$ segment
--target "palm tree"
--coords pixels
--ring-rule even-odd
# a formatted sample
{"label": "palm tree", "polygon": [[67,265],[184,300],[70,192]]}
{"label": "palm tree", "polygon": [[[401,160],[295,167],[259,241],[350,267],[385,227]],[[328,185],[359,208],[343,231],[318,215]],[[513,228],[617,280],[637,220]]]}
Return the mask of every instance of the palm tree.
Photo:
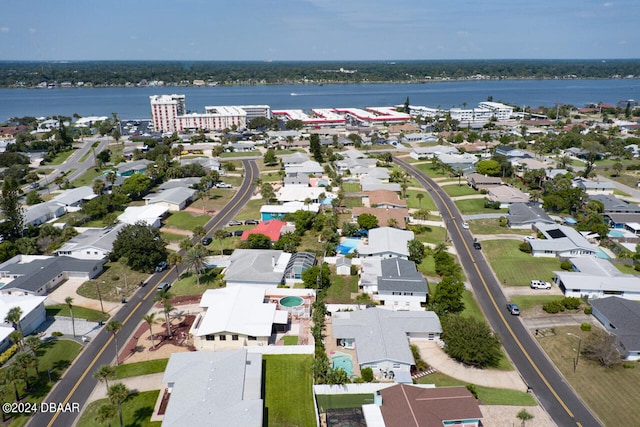
{"label": "palm tree", "polygon": [[70,296],[69,296],[65,298],[65,302],[68,306],[70,313],[72,322],[72,326],[73,336],[76,337],[75,326],[75,321],[73,313],[73,308],[72,304],[74,299]]}
{"label": "palm tree", "polygon": [[13,326],[14,330],[22,332],[20,323],[23,313],[22,309],[18,306],[11,308],[4,319],[6,323],[10,323]]}
{"label": "palm tree", "polygon": [[15,330],[11,332],[9,336],[11,341],[12,342],[17,345],[22,351],[23,345],[23,337],[22,332],[18,330]]}
{"label": "palm tree", "polygon": [[108,182],[113,186],[116,180],[117,176],[115,172],[111,171],[107,173],[105,177],[106,181]]}
{"label": "palm tree", "polygon": [[149,313],[147,314],[142,316],[142,320],[143,320],[149,325],[151,342],[152,342],[152,348],[155,348],[154,337],[152,326],[157,323],[158,319],[156,317],[156,313]]}
{"label": "palm tree", "polygon": [[397,228],[398,224],[398,222],[396,218],[389,218],[387,222],[387,225],[388,227]]}
{"label": "palm tree", "polygon": [[22,377],[22,371],[17,363],[12,363],[4,369],[5,381],[9,381],[13,384],[16,401],[20,401],[20,397],[17,385],[17,383]]}
{"label": "palm tree", "polygon": [[172,266],[176,266],[176,272],[179,276],[180,275],[178,267],[179,264],[182,263],[182,256],[176,252],[172,252],[168,254],[167,259],[168,264]]}
{"label": "palm tree", "polygon": [[111,427],[111,420],[115,418],[115,417],[118,412],[118,408],[112,404],[102,404],[98,409],[96,413],[95,421],[99,423],[105,423],[106,421],[108,427]]}
{"label": "palm tree", "polygon": [[416,198],[418,201],[419,205],[419,209],[421,209],[421,202],[424,197],[424,194],[420,192],[416,194]]}
{"label": "palm tree", "polygon": [[183,238],[179,243],[180,250],[181,249],[186,251],[193,247],[193,242],[188,238]]}
{"label": "palm tree", "polygon": [[208,254],[206,248],[200,244],[196,244],[195,246],[187,251],[185,261],[186,269],[189,271],[193,270],[196,275],[197,285],[200,285],[200,273],[205,270],[207,266],[206,259]]}
{"label": "palm tree", "polygon": [[520,420],[521,422],[521,427],[525,427],[525,422],[534,418],[534,416],[524,409],[523,409],[517,413],[516,418]]}
{"label": "palm tree", "polygon": [[198,240],[199,240],[206,235],[206,230],[203,226],[199,225],[193,228],[193,236],[198,238]]}
{"label": "palm tree", "polygon": [[113,335],[115,345],[116,359],[115,357],[116,364],[119,364],[118,356],[119,352],[118,349],[117,334],[122,327],[122,323],[116,320],[112,320],[107,323],[106,328],[107,331],[112,333]]}
{"label": "palm tree", "polygon": [[214,238],[218,240],[220,242],[221,254],[222,255],[224,254],[223,245],[223,241],[227,236],[227,232],[223,229],[219,229],[214,232]]}
{"label": "palm tree", "polygon": [[120,427],[123,427],[122,403],[128,396],[130,392],[128,388],[122,383],[117,383],[108,388],[108,396],[111,403],[117,405],[119,415]]}
{"label": "palm tree", "polygon": [[172,306],[169,299],[173,296],[170,292],[166,291],[162,291],[157,293],[156,298],[155,296],[154,301],[161,302],[163,306],[163,311],[165,318],[168,338],[172,336],[170,324],[170,319],[169,314],[176,308]]}
{"label": "palm tree", "polygon": [[115,379],[115,370],[112,366],[108,365],[101,365],[93,374],[93,378],[98,380],[100,382],[105,382],[108,393],[109,387],[109,382],[108,384],[109,379]]}
{"label": "palm tree", "polygon": [[39,348],[40,348],[42,344],[42,340],[38,336],[34,335],[29,335],[24,341],[25,345],[31,350],[34,356],[35,360],[35,365],[36,371],[39,376],[38,363],[37,352]]}
{"label": "palm tree", "polygon": [[101,195],[104,190],[106,186],[105,182],[101,180],[97,179],[93,182],[92,188],[95,195]]}
{"label": "palm tree", "polygon": [[29,383],[29,377],[28,368],[33,366],[35,359],[34,355],[28,352],[23,351],[16,354],[14,359],[14,363],[18,365],[21,369],[23,374],[23,378],[25,382],[27,390],[30,386]]}

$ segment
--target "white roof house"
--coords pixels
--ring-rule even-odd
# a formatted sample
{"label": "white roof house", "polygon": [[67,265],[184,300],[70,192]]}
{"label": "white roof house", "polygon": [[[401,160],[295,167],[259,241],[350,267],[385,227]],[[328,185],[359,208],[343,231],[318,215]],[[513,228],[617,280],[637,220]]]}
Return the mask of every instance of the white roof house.
{"label": "white roof house", "polygon": [[262,355],[249,353],[246,349],[216,352],[192,352],[172,354],[161,382],[168,384],[169,399],[162,423],[164,427],[202,426],[225,427],[261,427],[263,423],[264,403],[261,398],[262,382]]}
{"label": "white roof house", "polygon": [[588,195],[598,195],[602,194],[609,195],[613,195],[615,187],[613,183],[609,181],[595,181],[580,177],[572,179],[572,186],[576,188],[580,188],[584,190]]}
{"label": "white roof house", "polygon": [[265,302],[265,288],[249,286],[238,286],[216,289],[208,289],[203,295],[199,305],[206,310],[195,320],[191,333],[196,337],[196,348],[215,350],[233,348],[240,348],[247,345],[268,345],[274,324],[287,324],[288,312],[277,310],[277,304]]}
{"label": "white roof house", "polygon": [[290,202],[294,201],[303,202],[307,199],[310,199],[315,202],[318,202],[320,194],[325,193],[326,195],[326,189],[323,187],[313,187],[291,186],[285,186],[276,192],[276,199],[281,202]]}
{"label": "white roof house", "polygon": [[181,211],[191,202],[196,199],[197,190],[191,188],[179,187],[175,187],[156,193],[150,194],[144,197],[145,201],[147,205],[158,205],[166,207],[170,211]]}
{"label": "white roof house", "polygon": [[164,191],[173,188],[179,188],[177,187],[186,188],[190,188],[200,184],[202,178],[196,177],[189,177],[183,178],[171,179],[158,186],[158,191]]}
{"label": "white roof house", "polygon": [[586,297],[593,299],[616,295],[622,298],[640,301],[640,277],[623,273],[607,260],[594,257],[578,257],[570,260],[575,271],[554,271],[554,281],[567,297]]}
{"label": "white roof house", "polygon": [[290,166],[297,165],[301,164],[310,160],[310,157],[306,154],[300,152],[296,152],[291,154],[280,156],[282,162],[285,167]]}
{"label": "white roof house", "polygon": [[397,192],[401,191],[400,184],[396,183],[386,183],[370,175],[366,175],[361,178],[360,181],[362,191],[387,190]]}
{"label": "white roof house", "polygon": [[284,203],[281,205],[263,205],[260,210],[261,216],[261,220],[280,219],[289,213],[293,213],[302,210],[302,211],[319,212],[320,207],[320,203],[311,203],[307,205],[304,202],[294,201]]}
{"label": "white roof house", "polygon": [[291,164],[285,167],[285,175],[290,176],[299,174],[310,175],[321,175],[325,172],[323,168],[318,162],[310,160],[297,164]]}
{"label": "white roof house", "polygon": [[593,256],[597,253],[598,249],[593,245],[581,234],[573,228],[556,224],[550,224],[538,222],[533,225],[533,229],[538,231],[544,235],[545,239],[535,239],[529,240],[532,250],[533,257],[564,257]]}
{"label": "white roof house", "polygon": [[51,201],[65,207],[79,207],[82,202],[90,200],[98,196],[93,192],[93,188],[89,186],[83,186],[81,187],[75,188],[67,190],[55,196]]}
{"label": "white roof house", "polygon": [[408,247],[408,242],[414,239],[415,235],[412,231],[402,230],[390,227],[380,227],[369,230],[368,242],[361,241],[358,247],[358,251],[359,257],[370,257],[375,256],[387,258],[394,257],[407,258],[409,254]]}
{"label": "white roof house", "polygon": [[11,324],[3,322],[10,310],[15,307],[20,307],[22,314],[20,321],[20,326],[25,336],[37,329],[46,319],[46,312],[44,306],[44,302],[47,296],[19,295],[0,295],[0,319],[2,319],[2,323],[0,323],[0,351],[4,351],[11,344],[10,335],[14,330]]}
{"label": "white roof house", "polygon": [[126,224],[120,223],[112,227],[107,227],[103,229],[88,229],[64,243],[55,253],[57,256],[64,255],[79,259],[93,259],[97,260],[105,258],[112,250],[115,241],[119,232]]}
{"label": "white roof house", "polygon": [[125,210],[118,218],[119,221],[123,223],[133,225],[140,222],[152,227],[159,228],[161,225],[161,219],[166,215],[169,210],[167,207],[159,204],[151,204],[153,205],[137,206],[128,206]]}
{"label": "white roof house", "polygon": [[227,286],[251,285],[255,286],[268,287],[278,286],[283,282],[286,267],[291,258],[291,254],[280,250],[254,249],[236,249],[232,254],[230,258],[230,264],[227,268],[224,273]]}
{"label": "white roof house", "polygon": [[48,221],[66,214],[65,207],[51,201],[34,205],[25,210],[24,215],[24,224],[25,228],[32,225],[35,226],[40,225]]}

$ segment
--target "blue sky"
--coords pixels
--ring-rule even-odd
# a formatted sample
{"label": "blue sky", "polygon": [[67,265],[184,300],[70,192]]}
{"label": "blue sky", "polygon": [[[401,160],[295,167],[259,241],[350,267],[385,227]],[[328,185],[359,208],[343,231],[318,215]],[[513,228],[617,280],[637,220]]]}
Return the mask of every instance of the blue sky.
{"label": "blue sky", "polygon": [[640,1],[542,0],[525,2],[518,0],[456,0],[452,1],[416,0],[117,0],[99,2],[95,0],[3,0],[0,16],[0,60],[348,60],[513,59],[590,59],[639,58],[640,38],[637,23],[640,13]]}

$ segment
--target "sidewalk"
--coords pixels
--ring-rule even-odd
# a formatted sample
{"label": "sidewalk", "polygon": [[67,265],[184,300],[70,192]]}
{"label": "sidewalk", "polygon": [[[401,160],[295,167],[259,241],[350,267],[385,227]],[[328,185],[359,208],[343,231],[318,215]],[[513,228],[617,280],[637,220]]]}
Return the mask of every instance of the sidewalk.
{"label": "sidewalk", "polygon": [[440,348],[436,342],[423,340],[412,340],[411,343],[417,345],[420,351],[421,356],[426,363],[437,370],[449,376],[459,380],[482,386],[505,389],[511,389],[526,392],[528,388],[516,370],[509,371],[493,370],[484,370],[466,366],[452,359]]}

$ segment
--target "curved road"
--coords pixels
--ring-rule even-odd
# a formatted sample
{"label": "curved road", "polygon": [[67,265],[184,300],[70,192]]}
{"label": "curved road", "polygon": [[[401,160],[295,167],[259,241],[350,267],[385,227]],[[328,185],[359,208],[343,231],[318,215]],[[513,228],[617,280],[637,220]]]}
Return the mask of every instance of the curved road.
{"label": "curved road", "polygon": [[565,381],[562,375],[547,357],[517,316],[510,316],[506,309],[507,301],[500,286],[482,252],[473,249],[472,244],[473,239],[469,230],[462,228],[462,217],[455,204],[437,184],[414,166],[398,158],[393,158],[395,162],[415,178],[428,190],[443,218],[450,238],[455,247],[468,279],[472,284],[476,298],[494,330],[500,336],[503,346],[525,381],[535,394],[541,404],[558,426],[594,427],[603,425]]}
{"label": "curved road", "polygon": [[[60,404],[77,403],[81,409],[97,383],[93,376],[93,372],[101,365],[111,364],[115,357],[115,347],[113,341],[113,335],[103,329],[83,350],[43,402]],[[140,322],[142,316],[152,309],[157,284],[163,281],[173,282],[177,279],[176,268],[172,268],[165,272],[154,274],[144,287],[140,288],[129,300],[110,320],[118,320],[124,325],[117,335],[118,342],[121,349],[123,343],[134,333]],[[245,171],[243,183],[236,194],[224,208],[205,225],[209,236],[215,230],[222,227],[239,212],[251,197],[254,186],[254,181],[259,177],[259,170],[254,160],[241,160]],[[72,426],[79,414],[74,412],[43,413],[39,412],[30,419],[28,425],[35,427],[51,426],[67,427]]]}

